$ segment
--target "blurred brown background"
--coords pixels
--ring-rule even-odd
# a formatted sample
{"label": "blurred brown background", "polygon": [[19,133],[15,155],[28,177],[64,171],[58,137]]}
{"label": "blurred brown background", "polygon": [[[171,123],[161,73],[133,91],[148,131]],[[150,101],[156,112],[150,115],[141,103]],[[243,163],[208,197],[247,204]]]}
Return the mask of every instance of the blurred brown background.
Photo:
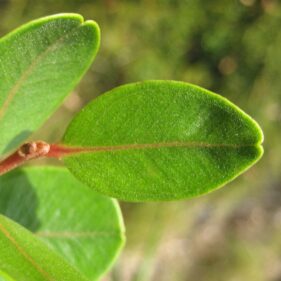
{"label": "blurred brown background", "polygon": [[276,0],[211,0],[128,0],[124,1],[110,0],[99,1],[81,0],[47,0],[43,1],[21,0],[0,0],[0,34],[2,35],[25,22],[46,15],[64,12],[76,12],[81,14],[87,19],[94,19],[99,23],[102,33],[102,44],[96,60],[78,88],[65,102],[63,106],[36,135],[43,139],[58,142],[71,118],[84,104],[105,91],[121,84],[148,79],[167,79],[180,80],[196,84],[214,91],[228,98],[252,116],[259,122],[265,133],[265,153],[263,159],[254,167],[224,188],[205,196],[186,201],[137,204],[122,203],[128,238],[126,247],[113,270],[104,280],[111,281],[251,281],[281,281],[281,141],[281,2]]}

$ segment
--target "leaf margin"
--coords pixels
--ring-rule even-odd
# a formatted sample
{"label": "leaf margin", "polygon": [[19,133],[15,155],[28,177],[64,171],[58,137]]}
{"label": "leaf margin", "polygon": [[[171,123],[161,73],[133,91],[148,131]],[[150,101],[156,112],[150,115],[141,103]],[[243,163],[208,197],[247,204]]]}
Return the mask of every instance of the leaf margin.
{"label": "leaf margin", "polygon": [[[145,198],[137,199],[139,198],[132,199],[132,197],[128,198],[125,196],[120,196],[120,193],[112,190],[110,192],[106,192],[100,188],[95,188],[96,191],[108,196],[114,197],[122,201],[137,202],[160,201],[170,201],[174,200],[187,199],[204,195],[214,191],[218,189],[232,181],[251,167],[260,160],[263,155],[264,151],[262,144],[264,140],[264,135],[262,130],[259,125],[251,116],[246,113],[236,105],[230,101],[226,98],[220,95],[208,90],[193,84],[180,81],[168,80],[148,80],[144,81],[122,85],[112,89],[99,96],[91,102],[84,107],[81,111],[76,114],[71,122],[67,128],[62,140],[62,143],[68,146],[75,146],[75,144],[68,144],[68,130],[71,131],[72,126],[75,127],[80,115],[91,106],[94,102],[107,97],[111,95],[116,91],[120,90],[124,92],[131,87],[140,86],[145,86],[145,84],[155,83],[157,84],[166,83],[170,83],[176,85],[186,85],[192,87],[197,90],[212,97],[217,101],[222,102],[226,106],[231,108],[238,114],[243,117],[244,120],[251,124],[252,128],[254,128],[256,139],[255,143],[248,144],[246,145],[256,149],[256,155],[253,159],[250,164],[244,165],[240,171],[234,175],[228,178],[221,184],[197,195],[189,196],[177,196],[170,199],[164,198],[166,199]],[[70,156],[65,156],[64,160],[65,166],[75,175],[77,179],[81,181],[75,170],[67,163]],[[88,183],[84,181],[82,182],[87,185],[91,188],[94,188]],[[103,146],[107,148],[107,145]]]}

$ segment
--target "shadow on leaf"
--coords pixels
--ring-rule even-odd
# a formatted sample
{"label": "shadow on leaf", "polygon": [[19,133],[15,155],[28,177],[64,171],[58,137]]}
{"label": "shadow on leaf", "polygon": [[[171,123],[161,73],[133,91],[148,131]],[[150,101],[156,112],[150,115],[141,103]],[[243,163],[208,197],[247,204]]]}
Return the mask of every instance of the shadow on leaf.
{"label": "shadow on leaf", "polygon": [[11,140],[7,146],[5,148],[1,154],[5,154],[15,149],[20,146],[20,144],[26,140],[31,134],[32,132],[28,130],[24,130]]}
{"label": "shadow on leaf", "polygon": [[31,231],[35,231],[40,227],[40,223],[36,215],[36,211],[38,206],[38,199],[36,194],[33,188],[31,183],[23,171],[19,170],[15,170],[0,177],[0,213],[6,216],[20,224],[25,227]]}

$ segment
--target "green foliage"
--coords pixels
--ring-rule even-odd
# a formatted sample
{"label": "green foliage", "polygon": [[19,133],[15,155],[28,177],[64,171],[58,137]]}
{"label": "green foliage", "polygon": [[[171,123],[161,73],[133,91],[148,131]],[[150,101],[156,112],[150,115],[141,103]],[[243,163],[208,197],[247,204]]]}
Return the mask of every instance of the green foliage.
{"label": "green foliage", "polygon": [[25,229],[4,216],[0,215],[0,246],[1,250],[0,259],[1,270],[10,275],[13,279],[23,281],[29,281],[62,280],[68,281],[72,280],[83,281],[87,281],[84,277],[70,265],[64,261],[61,256],[50,250],[47,245],[41,241]]}
{"label": "green foliage", "polygon": [[[83,153],[69,156],[64,159],[67,166],[82,182],[105,194],[123,199],[137,201],[182,199],[206,193],[228,182],[254,164],[262,155],[262,133],[259,127],[249,116],[225,99],[198,87],[178,82],[150,81],[120,87],[90,103],[72,122],[63,139],[65,145],[85,149]],[[119,252],[124,240],[124,232],[120,211],[116,202],[85,187],[70,176],[65,169],[44,167],[28,168],[5,175],[0,178],[0,212],[31,230],[34,235],[3,216],[0,217],[0,269],[16,280],[85,280],[76,269],[92,280],[98,279],[109,267]],[[37,20],[18,29],[0,40],[0,93],[0,155],[14,149],[46,120],[78,82],[90,65],[99,47],[99,27],[92,21],[84,22],[80,15],[72,14],[63,14]],[[129,74],[139,73],[141,79],[164,69],[174,60],[184,61],[185,52],[171,52],[171,37],[167,37],[164,48],[156,56],[145,49],[148,60],[139,62]],[[163,30],[181,34],[187,33],[186,25],[170,26],[165,17],[160,19],[162,39]],[[210,51],[221,47],[212,35],[201,40]],[[224,28],[218,37],[222,41],[228,41],[228,29]],[[139,17],[133,26],[137,37],[141,32]],[[185,44],[184,36],[178,42],[174,41],[174,48]],[[176,72],[171,68],[171,74],[182,73],[185,79],[183,68],[178,67]],[[151,33],[146,38],[149,43],[157,39]],[[143,71],[143,65],[149,65],[147,71]],[[179,8],[180,15],[187,15]],[[111,83],[105,78],[107,87]],[[93,91],[93,87],[88,87],[89,91]],[[220,59],[214,58],[215,64]]]}
{"label": "green foliage", "polygon": [[0,78],[0,129],[1,133],[0,146],[0,155],[10,150],[14,149],[32,133],[41,126],[44,121],[55,111],[65,97],[74,88],[90,65],[96,53],[99,46],[99,29],[96,23],[92,21],[84,22],[80,15],[72,14],[64,14],[47,17],[37,20],[27,24],[12,32],[0,40],[1,65]]}
{"label": "green foliage", "polygon": [[[91,280],[95,280],[106,271],[118,253],[124,241],[124,229],[121,214],[117,202],[114,200],[95,193],[90,189],[85,187],[80,183],[65,169],[57,167],[43,167],[27,168],[23,170],[17,170],[0,177],[0,212],[24,226],[44,241],[53,249],[59,253],[67,260]],[[18,243],[21,246],[20,240]]]}
{"label": "green foliage", "polygon": [[2,271],[0,269],[0,281],[16,281],[13,279],[8,275]]}
{"label": "green foliage", "polygon": [[[85,280],[76,269],[92,280],[98,279],[109,267],[119,252],[124,240],[124,229],[120,212],[117,202],[97,194],[76,181],[67,171],[60,168],[40,167],[13,172],[0,178],[0,212],[13,219],[34,233],[37,237],[1,216],[0,269],[16,280]],[[1,132],[0,151],[3,153],[15,148],[46,120],[78,82],[90,65],[97,51],[99,44],[99,27],[92,21],[84,22],[80,15],[72,14],[62,14],[36,20],[12,32],[0,41],[1,60],[0,111],[0,128]]]}
{"label": "green foliage", "polygon": [[93,151],[83,153],[65,158],[65,163],[74,175],[96,190],[110,196],[125,200],[141,201],[152,200],[171,200],[197,196],[209,192],[231,180],[244,171],[262,156],[262,149],[261,145],[263,138],[262,131],[252,119],[239,109],[228,101],[216,95],[201,88],[180,82],[162,81],[148,81],[119,87],[100,97],[84,108],[74,119],[67,130],[63,142],[68,145],[89,148]]}

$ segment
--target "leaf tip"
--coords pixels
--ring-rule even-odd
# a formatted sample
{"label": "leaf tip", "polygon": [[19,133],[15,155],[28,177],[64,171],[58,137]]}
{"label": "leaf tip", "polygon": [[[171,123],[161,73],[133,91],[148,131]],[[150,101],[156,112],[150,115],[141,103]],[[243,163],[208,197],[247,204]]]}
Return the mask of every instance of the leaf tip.
{"label": "leaf tip", "polygon": [[95,57],[98,50],[100,46],[100,41],[101,33],[100,28],[97,22],[93,20],[86,20],[86,22],[83,18],[83,20],[81,23],[81,27],[85,30],[87,29],[88,36],[88,40],[93,42],[93,47],[94,45],[93,52],[93,58]]}
{"label": "leaf tip", "polygon": [[257,157],[255,162],[256,162],[261,159],[264,153],[264,149],[262,145],[262,142],[256,145],[257,153]]}
{"label": "leaf tip", "polygon": [[264,141],[264,135],[263,131],[259,125],[256,121],[254,121],[256,126],[259,138],[258,141],[258,143],[261,147],[261,143],[262,145]]}

